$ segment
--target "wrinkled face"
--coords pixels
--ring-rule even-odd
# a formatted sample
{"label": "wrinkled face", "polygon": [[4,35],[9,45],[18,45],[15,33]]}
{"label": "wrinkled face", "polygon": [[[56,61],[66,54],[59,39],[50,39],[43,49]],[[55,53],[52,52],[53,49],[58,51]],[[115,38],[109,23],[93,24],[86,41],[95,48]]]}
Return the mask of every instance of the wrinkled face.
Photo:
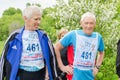
{"label": "wrinkled face", "polygon": [[37,30],[40,24],[41,19],[41,15],[39,14],[34,14],[30,19],[26,17],[24,17],[25,23],[25,29],[28,30],[32,31]]}
{"label": "wrinkled face", "polygon": [[89,17],[86,17],[80,22],[82,27],[85,34],[90,35],[91,35],[94,30],[95,24],[95,20],[93,18]]}

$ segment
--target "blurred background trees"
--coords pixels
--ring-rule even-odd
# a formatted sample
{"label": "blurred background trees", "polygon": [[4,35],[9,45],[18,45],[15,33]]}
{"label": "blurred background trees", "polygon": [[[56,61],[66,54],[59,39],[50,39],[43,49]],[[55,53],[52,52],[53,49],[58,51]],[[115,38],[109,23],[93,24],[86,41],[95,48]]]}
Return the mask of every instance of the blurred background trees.
{"label": "blurred background trees", "polygon": [[[70,31],[76,29],[81,29],[79,22],[82,14],[89,11],[90,12],[94,13],[96,16],[97,22],[96,26],[95,31],[99,32],[103,37],[105,45],[105,57],[102,65],[100,69],[99,73],[96,77],[96,80],[117,80],[118,76],[117,78],[115,67],[116,53],[116,45],[119,38],[120,40],[120,0],[67,0],[69,1],[63,0],[57,0],[57,4],[53,7],[51,8],[47,8],[43,9],[43,12],[41,24],[39,28],[43,29],[48,35],[54,43],[57,41],[57,34],[58,30],[64,27],[68,29]],[[10,9],[5,10],[1,18],[0,19],[0,41],[5,41],[9,34],[16,29],[21,27],[24,26],[24,22],[22,18],[22,12],[20,9],[16,9],[12,7],[8,8]],[[27,3],[26,6],[35,5],[40,6],[40,4],[33,4]]]}

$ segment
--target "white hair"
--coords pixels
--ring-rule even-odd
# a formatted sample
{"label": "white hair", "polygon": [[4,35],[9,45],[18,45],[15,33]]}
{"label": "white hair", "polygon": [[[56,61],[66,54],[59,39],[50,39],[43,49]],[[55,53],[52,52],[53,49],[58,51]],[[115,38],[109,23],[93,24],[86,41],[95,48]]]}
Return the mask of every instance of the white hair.
{"label": "white hair", "polygon": [[96,18],[94,14],[90,12],[88,12],[84,13],[81,17],[81,20],[79,21],[83,21],[86,17],[89,17],[95,20],[96,23]]}
{"label": "white hair", "polygon": [[30,19],[33,15],[34,14],[40,14],[42,17],[42,11],[40,7],[36,6],[30,6],[26,7],[23,11],[23,18],[25,16]]}

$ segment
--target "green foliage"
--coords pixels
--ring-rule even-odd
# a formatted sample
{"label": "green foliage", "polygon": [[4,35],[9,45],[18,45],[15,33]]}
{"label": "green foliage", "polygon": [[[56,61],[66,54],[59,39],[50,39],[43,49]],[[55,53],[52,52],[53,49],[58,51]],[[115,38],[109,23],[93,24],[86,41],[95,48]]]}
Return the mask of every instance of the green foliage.
{"label": "green foliage", "polygon": [[57,37],[56,36],[55,21],[56,23],[55,19],[54,19],[46,13],[49,13],[50,10],[46,9],[43,11],[42,19],[40,27],[42,29],[48,34],[49,37],[50,35],[50,40],[51,38],[52,42],[55,42]]}
{"label": "green foliage", "polygon": [[6,39],[6,38],[8,35],[8,24],[10,23],[9,16],[4,16],[4,17],[0,19],[0,27],[1,25],[0,30],[0,41]]}
{"label": "green foliage", "polygon": [[0,41],[5,40],[8,36],[10,32],[16,29],[17,29],[15,25],[12,25],[14,21],[17,25],[16,21],[17,22],[19,23],[17,24],[21,24],[18,26],[24,25],[22,24],[23,22],[21,13],[22,15],[22,13],[20,9],[16,9],[12,7],[11,7],[9,8],[3,12],[3,15],[1,19],[0,17],[0,27],[1,25],[0,30]]}
{"label": "green foliage", "polygon": [[3,47],[5,43],[5,41],[0,41],[0,57],[3,49]]}
{"label": "green foliage", "polygon": [[[5,40],[8,36],[11,31],[12,29],[12,31],[16,29],[21,27],[23,25],[23,21],[22,16],[21,14],[16,14],[9,16],[10,15],[5,15],[1,18],[0,19],[0,27],[1,25],[0,30],[0,41]],[[15,27],[17,26],[13,25],[13,23],[19,24],[19,26]]]}
{"label": "green foliage", "polygon": [[10,15],[8,16],[16,14],[21,14],[23,12],[19,9],[16,9],[12,7],[9,8],[3,12],[3,15]]}
{"label": "green foliage", "polygon": [[29,3],[29,1],[26,5],[26,8],[28,6],[35,5],[40,7],[42,6],[38,3],[34,4],[35,3]]}
{"label": "green foliage", "polygon": [[22,27],[20,23],[17,21],[13,21],[10,25],[8,31],[9,29],[9,34],[16,30],[17,29],[18,29]]}
{"label": "green foliage", "polygon": [[98,75],[97,73],[96,77],[98,80],[102,78],[103,77],[103,73],[102,72],[98,72]]}
{"label": "green foliage", "polygon": [[18,14],[22,14],[22,12],[18,7],[16,10],[17,15]]}
{"label": "green foliage", "polygon": [[96,75],[96,80],[118,80],[118,76],[116,75],[115,66],[116,55],[110,55],[112,56],[108,56],[112,58],[105,57],[105,58],[102,65],[101,66],[99,73]]}

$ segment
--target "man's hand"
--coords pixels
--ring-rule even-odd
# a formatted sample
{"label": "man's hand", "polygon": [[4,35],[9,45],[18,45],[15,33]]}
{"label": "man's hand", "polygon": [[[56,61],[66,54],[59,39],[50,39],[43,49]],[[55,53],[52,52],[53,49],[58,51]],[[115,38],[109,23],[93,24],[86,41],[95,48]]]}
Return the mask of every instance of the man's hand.
{"label": "man's hand", "polygon": [[68,65],[66,66],[62,66],[60,67],[61,71],[66,72],[68,74],[73,74],[73,67]]}
{"label": "man's hand", "polygon": [[97,72],[98,74],[99,69],[95,67],[93,69],[93,75],[96,76]]}

